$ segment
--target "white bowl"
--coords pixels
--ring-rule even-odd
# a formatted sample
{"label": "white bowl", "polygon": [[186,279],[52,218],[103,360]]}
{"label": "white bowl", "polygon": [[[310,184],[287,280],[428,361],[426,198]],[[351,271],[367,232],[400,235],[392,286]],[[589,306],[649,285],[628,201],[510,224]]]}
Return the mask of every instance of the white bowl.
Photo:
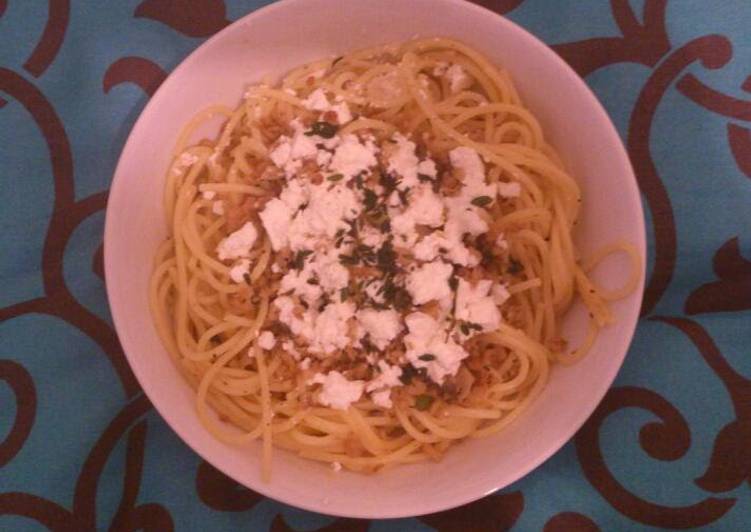
{"label": "white bowl", "polygon": [[[627,156],[609,117],[581,79],[548,47],[515,24],[487,10],[460,0],[381,0],[377,1],[285,0],[256,11],[228,27],[199,47],[169,76],[149,102],[130,134],[119,162],[110,193],[105,232],[105,267],[109,299],[118,334],[133,371],[157,410],[181,438],[211,464],[240,483],[277,500],[309,510],[342,516],[381,518],[425,514],[464,504],[512,483],[542,463],[572,437],[601,400],[620,367],[634,331],[643,287],[612,306],[618,323],[601,332],[589,356],[571,368],[555,368],[548,386],[525,414],[503,432],[492,437],[468,441],[449,451],[441,462],[399,467],[374,476],[332,472],[328,467],[275,450],[271,484],[260,480],[259,446],[231,447],[216,440],[201,426],[194,409],[194,393],[176,370],[156,334],[146,300],[154,252],[167,233],[162,205],[163,178],[177,133],[196,111],[217,102],[236,106],[247,84],[268,75],[277,75],[311,60],[377,44],[410,39],[415,36],[449,36],[464,41],[510,71],[524,101],[541,122],[548,138],[556,146],[583,188],[584,206],[577,241],[584,253],[620,238],[634,243],[644,256],[645,234],[638,188]],[[612,258],[604,263],[595,278],[612,285],[627,277],[627,262]],[[583,328],[582,311],[574,308],[567,317],[570,339],[579,338]]]}

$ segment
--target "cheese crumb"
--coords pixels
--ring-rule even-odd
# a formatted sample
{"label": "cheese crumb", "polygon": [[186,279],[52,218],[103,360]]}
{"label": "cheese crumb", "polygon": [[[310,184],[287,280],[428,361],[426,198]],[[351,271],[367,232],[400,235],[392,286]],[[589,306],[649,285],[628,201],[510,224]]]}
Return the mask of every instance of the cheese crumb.
{"label": "cheese crumb", "polygon": [[511,295],[506,286],[502,284],[495,284],[492,289],[491,293],[494,301],[497,306],[503,305],[511,296]]}
{"label": "cheese crumb", "polygon": [[276,340],[273,334],[269,331],[263,331],[258,338],[257,343],[259,347],[265,350],[271,350],[276,344]]}
{"label": "cheese crumb", "polygon": [[491,331],[497,329],[501,320],[501,316],[493,297],[489,295],[493,283],[489,280],[484,280],[478,281],[474,287],[463,279],[459,279],[456,300],[455,316],[457,320],[479,325],[483,331]]}
{"label": "cheese crumb", "polygon": [[419,305],[426,303],[432,300],[439,300],[451,295],[451,290],[448,282],[453,272],[453,267],[441,261],[434,261],[423,265],[409,274],[406,283],[406,287],[412,297],[414,304]]}
{"label": "cheese crumb", "polygon": [[497,184],[498,190],[498,194],[503,197],[508,198],[514,198],[520,196],[521,192],[521,187],[520,183],[516,182],[500,182]]}
{"label": "cheese crumb", "polygon": [[380,350],[384,350],[388,345],[403,329],[399,313],[394,310],[384,310],[364,309],[357,312],[357,319],[364,333],[369,334],[370,341]]}
{"label": "cheese crumb", "polygon": [[221,241],[217,247],[217,254],[220,260],[235,259],[248,256],[258,237],[257,230],[252,222],[246,222],[242,227]]}
{"label": "cheese crumb", "polygon": [[247,259],[241,259],[231,268],[229,274],[232,281],[238,284],[244,282],[245,275],[249,273],[250,267],[250,261]]}
{"label": "cheese crumb", "polygon": [[359,139],[354,135],[349,134],[343,137],[335,152],[330,164],[330,170],[335,173],[342,173],[346,181],[351,179],[356,175],[376,165],[377,161],[375,156],[379,149],[371,142],[361,143]]}
{"label": "cheese crumb", "polygon": [[319,373],[314,376],[309,382],[313,384],[322,384],[318,397],[319,404],[341,410],[345,410],[354,402],[359,400],[364,390],[365,383],[359,380],[349,381],[339,371],[331,371],[325,375]]}
{"label": "cheese crumb", "polygon": [[450,338],[446,340],[445,331],[435,319],[423,312],[416,312],[408,315],[405,320],[409,332],[404,339],[407,350],[404,357],[416,368],[425,368],[429,378],[438,384],[442,384],[446,377],[457,374],[461,361],[469,355],[464,349]]}
{"label": "cheese crumb", "polygon": [[473,83],[473,79],[465,70],[461,65],[453,64],[446,71],[445,75],[449,83],[449,86],[452,93],[456,93],[469,88]]}

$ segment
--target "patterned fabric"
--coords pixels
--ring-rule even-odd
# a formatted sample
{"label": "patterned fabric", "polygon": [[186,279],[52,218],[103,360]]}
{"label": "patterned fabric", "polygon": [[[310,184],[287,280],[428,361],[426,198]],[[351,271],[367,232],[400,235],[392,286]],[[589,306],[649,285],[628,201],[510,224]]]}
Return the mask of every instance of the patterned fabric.
{"label": "patterned fabric", "polygon": [[125,138],[149,96],[170,70],[210,35],[263,3],[255,0],[47,0],[0,0],[0,384],[0,530],[171,530],[390,530],[607,530],[705,527],[716,530],[742,530],[751,520],[751,93],[751,2],[745,0],[487,0],[481,3],[508,16],[552,45],[587,81],[610,113],[631,155],[647,210],[650,253],[643,315],[630,353],[613,389],[576,437],[543,466],[513,486],[463,508],[423,517],[384,522],[330,518],[291,508],[241,488],[198,458],[154,413],[127,366],[111,323],[103,283],[101,241],[108,186]]}

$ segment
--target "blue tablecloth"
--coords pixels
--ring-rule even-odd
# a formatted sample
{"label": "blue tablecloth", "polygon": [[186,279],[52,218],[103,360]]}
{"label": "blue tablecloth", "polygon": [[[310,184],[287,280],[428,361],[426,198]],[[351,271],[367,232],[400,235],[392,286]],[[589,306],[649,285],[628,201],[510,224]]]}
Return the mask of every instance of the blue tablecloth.
{"label": "blue tablecloth", "polygon": [[482,3],[510,17],[552,45],[585,78],[609,111],[632,157],[645,201],[650,249],[648,287],[634,344],[612,391],[576,437],[542,467],[509,488],[463,508],[420,518],[370,523],[311,514],[271,501],[240,487],[212,469],[179,440],[152,409],[128,369],[111,324],[103,283],[101,242],[107,191],[119,152],[136,117],[167,72],[215,31],[264,3],[252,0],[0,0],[0,530],[176,529],[329,530],[598,530],[705,527],[716,530],[748,530],[751,516],[751,206],[751,1],[739,0],[487,0]]}

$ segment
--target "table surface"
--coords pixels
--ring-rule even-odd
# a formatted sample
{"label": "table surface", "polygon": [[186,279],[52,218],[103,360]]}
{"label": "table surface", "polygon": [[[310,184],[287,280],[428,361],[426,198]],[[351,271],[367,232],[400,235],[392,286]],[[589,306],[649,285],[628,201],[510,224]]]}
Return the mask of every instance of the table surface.
{"label": "table surface", "polygon": [[632,348],[612,390],[576,437],[539,469],[505,490],[462,508],[420,518],[366,522],[311,514],[265,498],[239,486],[210,467],[180,441],[151,408],[125,363],[108,312],[102,269],[102,234],[108,187],[119,152],[139,112],[166,74],[211,34],[264,3],[252,0],[133,0],[109,2],[90,0],[0,0],[0,429],[0,530],[174,529],[327,530],[606,530],[703,527],[716,530],[740,530],[751,518],[751,158],[751,1],[739,0],[487,0],[482,3],[518,22],[548,43],[582,75],[606,107],[629,150],[643,194],[650,251],[643,313]]}

